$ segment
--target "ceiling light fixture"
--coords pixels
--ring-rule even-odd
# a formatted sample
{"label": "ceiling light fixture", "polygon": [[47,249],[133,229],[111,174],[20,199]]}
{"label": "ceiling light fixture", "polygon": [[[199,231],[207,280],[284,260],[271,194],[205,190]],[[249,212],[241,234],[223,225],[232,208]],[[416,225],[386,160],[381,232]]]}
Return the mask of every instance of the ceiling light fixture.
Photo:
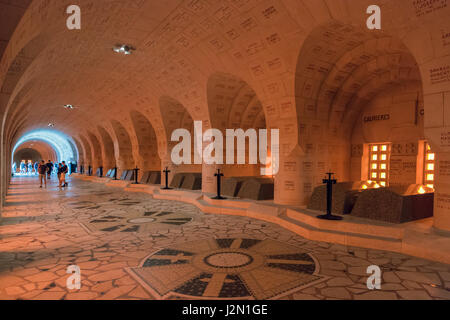
{"label": "ceiling light fixture", "polygon": [[54,123],[50,123],[49,122],[48,127],[55,127],[55,124]]}
{"label": "ceiling light fixture", "polygon": [[119,45],[121,44],[117,45],[113,48],[113,51],[117,53],[121,53],[125,55],[129,55],[133,52],[132,51],[136,50],[136,49],[129,45]]}
{"label": "ceiling light fixture", "polygon": [[65,109],[68,109],[71,110],[76,108],[72,105],[68,104],[67,104],[63,106]]}

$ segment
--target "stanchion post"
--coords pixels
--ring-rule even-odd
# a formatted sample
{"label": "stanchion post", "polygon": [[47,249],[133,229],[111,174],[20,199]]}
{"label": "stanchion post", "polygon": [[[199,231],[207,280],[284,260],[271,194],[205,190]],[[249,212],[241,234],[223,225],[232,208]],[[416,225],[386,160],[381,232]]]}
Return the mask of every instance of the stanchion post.
{"label": "stanchion post", "polygon": [[344,217],[333,215],[332,212],[332,191],[333,185],[337,183],[337,180],[331,178],[334,173],[327,173],[329,179],[325,179],[324,178],[323,183],[327,185],[327,214],[325,215],[320,215],[316,217],[320,219],[331,220],[335,220],[335,221],[344,219],[342,218]]}

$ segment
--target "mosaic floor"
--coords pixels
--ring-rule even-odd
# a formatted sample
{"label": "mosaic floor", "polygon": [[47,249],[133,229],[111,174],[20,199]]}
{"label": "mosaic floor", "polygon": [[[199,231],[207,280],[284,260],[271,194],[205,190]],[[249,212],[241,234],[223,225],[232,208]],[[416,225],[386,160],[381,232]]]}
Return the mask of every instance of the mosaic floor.
{"label": "mosaic floor", "polygon": [[[278,226],[249,218],[204,214],[192,205],[173,201],[157,200],[146,194],[132,193],[98,184],[73,180],[67,190],[59,190],[54,180],[46,189],[40,190],[36,178],[14,178],[0,226],[0,299],[251,299],[450,299],[450,266],[394,253],[345,246],[307,240]],[[379,265],[383,273],[381,290],[368,290],[366,268],[371,265]],[[67,267],[77,265],[81,271],[81,290],[68,290],[67,285]]]}

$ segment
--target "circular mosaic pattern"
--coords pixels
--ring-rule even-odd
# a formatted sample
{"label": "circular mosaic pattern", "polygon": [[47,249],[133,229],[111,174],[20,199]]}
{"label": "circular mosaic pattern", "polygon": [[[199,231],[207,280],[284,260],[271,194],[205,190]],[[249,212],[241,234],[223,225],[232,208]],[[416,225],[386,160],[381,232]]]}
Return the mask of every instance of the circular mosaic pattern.
{"label": "circular mosaic pattern", "polygon": [[[233,238],[229,239],[218,239],[200,240],[172,245],[156,252],[145,258],[140,267],[130,269],[131,273],[151,294],[164,299],[174,296],[196,299],[223,299],[234,298],[263,300],[282,296],[291,291],[296,291],[300,289],[326,279],[316,273],[316,265],[315,260],[311,255],[300,248],[285,243],[270,239],[261,240],[253,239]],[[167,277],[172,274],[176,274],[177,278],[171,277]]]}
{"label": "circular mosaic pattern", "polygon": [[210,266],[218,268],[237,268],[246,266],[252,263],[254,259],[249,255],[244,253],[236,252],[221,252],[217,253],[214,253],[208,256],[203,261]]}

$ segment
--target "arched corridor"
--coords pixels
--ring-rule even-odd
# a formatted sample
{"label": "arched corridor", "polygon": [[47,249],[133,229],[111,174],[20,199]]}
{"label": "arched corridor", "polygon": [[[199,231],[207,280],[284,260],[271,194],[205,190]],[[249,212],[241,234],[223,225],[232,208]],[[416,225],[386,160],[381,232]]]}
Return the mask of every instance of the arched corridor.
{"label": "arched corridor", "polygon": [[[0,133],[0,299],[158,299],[343,300],[450,299],[450,5],[449,1],[389,0],[374,4],[368,0],[198,0],[95,0],[61,1],[0,1]],[[81,289],[66,287],[67,267],[82,274]],[[381,288],[369,286],[371,268],[379,269]]]}

